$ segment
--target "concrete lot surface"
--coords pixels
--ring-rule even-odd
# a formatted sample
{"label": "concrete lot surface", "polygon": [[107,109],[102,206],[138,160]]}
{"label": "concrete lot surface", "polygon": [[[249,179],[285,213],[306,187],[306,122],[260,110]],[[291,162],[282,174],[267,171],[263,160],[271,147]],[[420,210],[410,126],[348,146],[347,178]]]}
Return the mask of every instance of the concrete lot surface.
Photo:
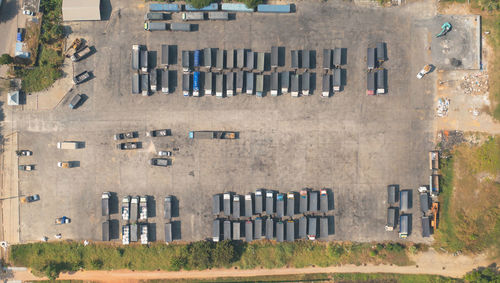
{"label": "concrete lot surface", "polygon": [[[112,10],[109,21],[70,24],[71,37],[82,36],[97,50],[90,57],[73,65],[75,74],[85,70],[92,71],[94,78],[73,91],[87,95],[86,101],[76,110],[69,110],[67,97],[52,111],[14,111],[9,117],[8,131],[19,131],[19,148],[30,148],[34,153],[30,160],[38,168],[33,172],[20,174],[19,189],[21,194],[40,193],[41,201],[21,205],[21,241],[36,241],[43,237],[62,233],[64,239],[101,239],[101,192],[115,192],[112,219],[120,219],[116,202],[126,195],[149,195],[154,212],[148,222],[153,223],[154,240],[163,240],[163,197],[168,194],[174,195],[179,201],[179,217],[182,240],[200,240],[211,236],[211,194],[230,191],[242,194],[264,188],[285,192],[304,188],[331,188],[335,196],[335,232],[330,240],[377,241],[398,239],[397,232],[385,232],[388,184],[399,184],[402,189],[413,189],[413,224],[409,240],[417,242],[429,241],[421,237],[420,216],[416,187],[429,182],[428,151],[433,148],[433,112],[434,74],[429,74],[427,80],[417,80],[415,76],[425,61],[430,60],[428,30],[422,23],[433,16],[433,6],[426,2],[410,4],[402,8],[359,8],[348,2],[338,1],[297,3],[297,13],[286,15],[237,14],[235,20],[224,22],[199,22],[198,30],[188,33],[166,32],[147,32],[143,30],[144,3],[127,0],[111,2]],[[316,79],[317,89],[311,97],[292,98],[288,95],[258,99],[254,96],[240,95],[227,99],[183,97],[179,89],[168,95],[157,93],[149,97],[131,95],[131,44],[142,44],[160,53],[160,44],[177,45],[179,51],[205,47],[230,49],[241,48],[270,52],[271,46],[284,46],[286,50],[307,49],[316,50],[316,74],[321,74],[322,48],[347,47],[346,83],[344,91],[326,99],[320,97],[321,78]],[[379,41],[387,42],[388,60],[382,66],[388,70],[388,94],[375,97],[366,97],[366,48]],[[218,130],[239,131],[238,140],[188,140],[189,130]],[[112,134],[138,130],[142,149],[130,151],[117,151]],[[157,150],[173,150],[173,165],[167,168],[149,166],[149,161]],[[85,141],[85,148],[77,150],[57,150],[56,143],[63,140]],[[153,138],[145,137],[145,130],[171,128],[172,137]],[[79,161],[79,167],[69,169],[57,168],[57,161]],[[54,226],[54,219],[65,215],[73,220],[70,224]],[[180,60],[172,68],[181,83]],[[291,67],[288,57],[284,69]],[[174,15],[172,19],[179,21],[180,15]]]}

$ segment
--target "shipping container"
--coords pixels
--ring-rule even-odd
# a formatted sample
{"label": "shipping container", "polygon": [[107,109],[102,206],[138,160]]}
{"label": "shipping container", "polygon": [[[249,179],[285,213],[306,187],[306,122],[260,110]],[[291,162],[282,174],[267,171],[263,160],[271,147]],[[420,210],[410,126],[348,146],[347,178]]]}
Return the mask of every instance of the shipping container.
{"label": "shipping container", "polygon": [[282,94],[288,93],[290,84],[290,75],[289,71],[285,71],[281,73],[281,90]]}
{"label": "shipping container", "polygon": [[368,48],[367,51],[367,66],[368,70],[373,70],[376,66],[375,67],[376,53],[376,49],[374,48]]}
{"label": "shipping container", "polygon": [[264,223],[262,219],[263,218],[257,217],[254,221],[254,239],[258,240],[261,239],[264,234],[263,233],[263,227]]}
{"label": "shipping container", "polygon": [[304,216],[303,216],[299,218],[298,223],[298,239],[305,239],[307,235],[307,218]]}
{"label": "shipping container", "polygon": [[404,239],[407,238],[407,237],[409,233],[409,224],[410,218],[409,220],[409,215],[402,215],[400,216],[399,227],[400,227],[399,232],[399,237]]}
{"label": "shipping container", "polygon": [[204,94],[207,95],[212,95],[212,91],[213,87],[212,86],[213,79],[213,75],[211,72],[207,72],[203,74],[205,74],[204,81]]}
{"label": "shipping container", "polygon": [[230,49],[228,50],[227,51],[226,64],[226,68],[231,70],[231,69],[235,67],[235,51],[234,49]]}
{"label": "shipping container", "polygon": [[256,74],[256,87],[255,85],[256,91],[256,96],[259,97],[263,97],[263,92],[264,76],[262,74],[258,74],[257,76]]}
{"label": "shipping container", "polygon": [[271,75],[271,92],[270,90],[271,96],[276,96],[278,95],[279,81],[279,73],[275,72],[272,72]]}
{"label": "shipping container", "polygon": [[291,6],[290,4],[278,5],[263,4],[259,4],[257,7],[257,12],[266,13],[291,13]]}
{"label": "shipping container", "polygon": [[308,72],[302,74],[302,94],[306,96],[309,95],[310,89],[310,73]]}
{"label": "shipping container", "polygon": [[190,95],[190,75],[189,73],[185,73],[184,75],[183,73],[182,80],[183,96],[187,96],[186,97]]}
{"label": "shipping container", "polygon": [[213,67],[212,66],[212,49],[210,48],[206,48],[202,51],[204,52],[203,56],[204,62],[204,67],[209,68]]}
{"label": "shipping container", "polygon": [[338,92],[341,90],[342,78],[342,70],[340,69],[335,69],[333,72],[333,90],[334,92]]}
{"label": "shipping container", "polygon": [[244,82],[245,76],[245,72],[243,71],[238,71],[237,73],[236,88],[236,92],[239,93],[243,93]]}
{"label": "shipping container", "polygon": [[253,213],[253,195],[251,194],[246,194],[245,197],[245,206],[244,204],[245,210],[245,217],[252,217]]}
{"label": "shipping container", "polygon": [[140,60],[141,46],[139,45],[133,45],[132,48],[132,69],[135,70],[139,70],[140,68]]}
{"label": "shipping container", "polygon": [[286,223],[286,241],[291,242],[293,242],[295,239],[295,224],[294,220],[288,220]]}
{"label": "shipping container", "polygon": [[233,72],[231,72],[226,74],[226,94],[229,98],[230,97],[234,95],[234,81],[235,73]]}
{"label": "shipping container", "polygon": [[399,192],[398,186],[396,185],[388,185],[387,189],[388,195],[388,204],[390,205],[394,205],[397,201],[397,196]]}
{"label": "shipping container", "polygon": [[217,55],[216,62],[216,68],[217,70],[222,71],[224,68],[224,63],[225,59],[224,52],[226,50],[220,49],[218,49],[216,55]]}
{"label": "shipping container", "polygon": [[150,88],[152,92],[156,92],[157,90],[157,83],[158,71],[157,69],[153,69],[152,71],[151,69],[150,80]]}
{"label": "shipping container", "polygon": [[334,67],[339,68],[340,68],[343,62],[342,61],[342,48],[335,48],[333,51],[333,63]]}
{"label": "shipping container", "polygon": [[165,223],[164,228],[165,226],[165,242],[168,243],[172,242],[173,241],[172,228],[172,223]]}
{"label": "shipping container", "polygon": [[256,191],[255,196],[255,207],[254,205],[255,211],[253,212],[257,215],[258,215],[262,214],[265,209],[264,204],[264,190],[259,189],[259,190]]}
{"label": "shipping container", "polygon": [[183,31],[187,32],[191,31],[191,24],[187,23],[170,23],[170,30],[173,31]]}
{"label": "shipping container", "polygon": [[235,195],[234,194],[233,199],[232,216],[235,218],[240,218],[241,214],[241,203],[240,205],[241,196],[239,195]]}
{"label": "shipping container", "polygon": [[148,96],[149,94],[149,74],[147,73],[145,74],[141,74],[141,80],[140,78],[141,84],[142,97],[143,96]]}
{"label": "shipping container", "polygon": [[247,220],[245,223],[245,239],[248,243],[249,242],[253,241],[253,222],[251,220]]}
{"label": "shipping container", "polygon": [[169,71],[165,69],[162,69],[161,78],[161,82],[162,92],[168,94],[169,92]]}
{"label": "shipping container", "polygon": [[300,191],[299,211],[300,213],[304,213],[308,212],[308,190],[306,189],[304,189]]}
{"label": "shipping container", "polygon": [[230,193],[224,193],[223,196],[223,211],[225,216],[230,216],[232,211],[232,194]]}
{"label": "shipping container", "polygon": [[408,211],[409,209],[409,201],[410,195],[408,190],[404,190],[400,191],[400,200],[399,198],[400,206],[400,211],[403,212]]}
{"label": "shipping container", "polygon": [[375,95],[375,90],[376,92],[375,85],[376,85],[375,80],[375,73],[371,72],[370,72],[368,73],[367,74],[367,89],[366,94],[369,95]]}
{"label": "shipping container", "polygon": [[429,195],[426,193],[420,193],[420,207],[421,211],[425,214],[429,209],[430,208],[429,203]]}
{"label": "shipping container", "polygon": [[284,240],[284,223],[282,221],[278,221],[276,224],[276,238],[277,242],[283,242]]}
{"label": "shipping container", "polygon": [[241,223],[238,221],[233,221],[232,226],[233,224],[232,231],[233,232],[232,234],[233,238],[231,239],[236,240],[240,240],[241,238]]}
{"label": "shipping container", "polygon": [[322,96],[325,97],[329,97],[330,93],[331,85],[331,80],[330,82],[331,75],[327,74],[325,74],[323,75],[322,84]]}
{"label": "shipping container", "polygon": [[311,191],[309,195],[309,212],[318,212],[319,209],[318,208],[319,192],[317,191]]}
{"label": "shipping container", "polygon": [[293,192],[289,192],[287,195],[287,201],[286,205],[287,211],[286,216],[292,217],[295,215],[296,209],[296,197],[295,199],[296,194]]}
{"label": "shipping container", "polygon": [[295,74],[292,74],[290,79],[291,83],[291,96],[294,97],[298,97],[299,95],[299,75]]}
{"label": "shipping container", "polygon": [[387,54],[386,51],[386,43],[382,42],[378,42],[376,45],[376,50],[377,60],[379,63],[379,64],[383,63],[386,59]]}
{"label": "shipping container", "polygon": [[421,221],[422,223],[422,237],[430,237],[430,222],[429,217],[422,217]]}
{"label": "shipping container", "polygon": [[188,51],[182,51],[182,62],[183,72],[186,73],[190,71],[190,52]]}
{"label": "shipping container", "polygon": [[291,53],[291,68],[294,69],[298,69],[300,67],[299,56],[299,51],[297,50],[292,50]]}
{"label": "shipping container", "polygon": [[239,68],[241,69],[245,67],[245,50],[243,49],[238,49],[237,52],[237,68]]}
{"label": "shipping container", "polygon": [[246,94],[250,94],[249,95],[253,94],[254,84],[254,73],[248,72],[246,74]]}
{"label": "shipping container", "polygon": [[385,227],[385,230],[388,231],[393,231],[396,225],[397,209],[398,208],[390,207],[389,207],[387,211],[387,223]]}
{"label": "shipping container", "polygon": [[216,219],[213,221],[212,232],[212,238],[214,242],[219,242],[221,234],[221,228],[222,224],[220,219]]}
{"label": "shipping container", "polygon": [[161,65],[168,66],[169,64],[169,45],[161,45]]}
{"label": "shipping container", "polygon": [[221,5],[221,9],[222,11],[239,12],[254,12],[254,9],[252,8],[248,8],[245,4],[239,3],[222,3]]}
{"label": "shipping container", "polygon": [[223,97],[223,82],[224,75],[222,74],[217,74],[216,77],[216,97],[221,98]]}
{"label": "shipping container", "polygon": [[302,68],[307,69],[311,68],[310,60],[311,56],[311,54],[310,50],[302,50]]}
{"label": "shipping container", "polygon": [[163,4],[155,3],[149,5],[149,10],[153,12],[180,12],[181,10],[181,9],[178,4]]}
{"label": "shipping container", "polygon": [[322,217],[321,216],[319,225],[320,227],[320,236],[319,234],[320,239],[322,239],[326,240],[328,237],[329,231],[329,227],[328,218],[326,217]]}
{"label": "shipping container", "polygon": [[194,7],[190,4],[186,4],[185,6],[185,10],[188,11],[217,11],[219,7],[218,8],[218,3],[210,3],[210,4],[204,7],[200,8],[196,8]]}
{"label": "shipping container", "polygon": [[263,52],[258,52],[257,55],[257,70],[260,72],[264,72],[265,68],[265,53]]}
{"label": "shipping container", "polygon": [[132,76],[132,93],[135,94],[139,94],[140,92],[140,77],[138,73],[134,73]]}
{"label": "shipping container", "polygon": [[268,240],[272,240],[270,239],[274,238],[274,222],[272,218],[267,218],[266,221],[265,233],[267,241]]}
{"label": "shipping container", "polygon": [[273,68],[277,68],[279,63],[279,48],[276,46],[272,46],[271,49],[271,67]]}
{"label": "shipping container", "polygon": [[385,69],[380,69],[382,70],[377,70],[377,94],[385,94],[386,92],[386,83],[385,85],[386,79],[386,73]]}
{"label": "shipping container", "polygon": [[323,69],[327,70],[330,69],[331,69],[331,58],[332,50],[330,49],[323,49]]}
{"label": "shipping container", "polygon": [[308,220],[308,230],[307,235],[309,240],[315,240],[317,235],[317,218],[315,217],[309,217]]}
{"label": "shipping container", "polygon": [[214,194],[213,197],[212,208],[213,206],[212,214],[214,215],[218,215],[222,210],[222,205],[221,194]]}
{"label": "shipping container", "polygon": [[208,19],[211,20],[225,20],[225,21],[229,20],[229,16],[228,12],[214,11],[212,12],[208,12]]}
{"label": "shipping container", "polygon": [[276,214],[278,218],[284,217],[285,215],[285,207],[286,195],[282,193],[278,193],[280,194],[277,194],[276,205]]}
{"label": "shipping container", "polygon": [[248,69],[250,71],[254,69],[255,69],[255,52],[251,51],[248,51],[246,54],[246,69]]}
{"label": "shipping container", "polygon": [[223,226],[224,224],[223,233],[223,240],[232,240],[232,224],[230,220],[225,220]]}

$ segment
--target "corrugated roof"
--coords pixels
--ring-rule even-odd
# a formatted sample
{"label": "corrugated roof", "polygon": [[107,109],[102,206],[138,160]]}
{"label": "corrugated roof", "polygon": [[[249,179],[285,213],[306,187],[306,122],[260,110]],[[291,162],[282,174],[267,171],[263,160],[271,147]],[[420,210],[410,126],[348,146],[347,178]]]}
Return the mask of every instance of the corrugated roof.
{"label": "corrugated roof", "polygon": [[63,0],[62,10],[63,12],[63,21],[86,21],[101,20],[100,9],[100,0],[88,0],[84,1],[78,0]]}

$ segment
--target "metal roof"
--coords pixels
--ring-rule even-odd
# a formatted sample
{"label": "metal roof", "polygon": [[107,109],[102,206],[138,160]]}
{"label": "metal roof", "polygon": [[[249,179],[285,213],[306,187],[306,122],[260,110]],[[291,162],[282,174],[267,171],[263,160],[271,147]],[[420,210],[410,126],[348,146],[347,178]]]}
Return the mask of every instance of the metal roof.
{"label": "metal roof", "polygon": [[100,7],[100,0],[88,0],[84,1],[78,0],[63,0],[62,8],[63,16],[63,21],[92,21],[101,20]]}

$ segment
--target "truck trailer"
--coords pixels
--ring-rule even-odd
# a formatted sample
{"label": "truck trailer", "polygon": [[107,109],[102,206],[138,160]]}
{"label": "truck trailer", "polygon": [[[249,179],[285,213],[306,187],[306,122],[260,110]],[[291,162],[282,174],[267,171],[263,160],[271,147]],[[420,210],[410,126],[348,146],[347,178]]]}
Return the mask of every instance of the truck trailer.
{"label": "truck trailer", "polygon": [[245,210],[245,217],[252,217],[253,213],[253,195],[251,194],[246,194],[245,197],[245,206],[244,204]]}
{"label": "truck trailer", "polygon": [[387,211],[387,223],[385,227],[385,230],[388,231],[393,231],[396,225],[397,209],[393,207],[389,207]]}
{"label": "truck trailer", "polygon": [[294,97],[298,97],[299,95],[299,75],[297,74],[292,74],[290,79],[291,81],[291,96]]}
{"label": "truck trailer", "polygon": [[252,95],[254,90],[254,73],[250,72],[247,72],[246,75],[246,94]]}
{"label": "truck trailer", "polygon": [[121,211],[122,219],[126,221],[130,220],[130,203],[131,197],[129,196],[125,196],[122,200],[122,206]]}
{"label": "truck trailer", "polygon": [[303,216],[299,218],[298,223],[298,239],[305,239],[307,235],[307,218],[304,216]]}
{"label": "truck trailer", "polygon": [[200,92],[199,81],[200,72],[196,71],[193,74],[193,96],[198,97]]}
{"label": "truck trailer", "polygon": [[150,75],[150,88],[153,93],[157,91],[157,85],[158,69],[152,69]]}
{"label": "truck trailer", "polygon": [[300,192],[299,210],[300,213],[304,213],[308,212],[308,193],[307,189],[302,189]]}
{"label": "truck trailer", "polygon": [[342,61],[342,48],[335,48],[333,51],[333,64],[335,68],[340,68],[343,62]]}
{"label": "truck trailer", "polygon": [[248,243],[249,242],[253,241],[253,222],[251,220],[247,220],[245,223],[245,239]]}
{"label": "truck trailer", "polygon": [[314,240],[316,239],[317,231],[317,218],[315,217],[309,217],[308,222],[308,229],[307,236],[309,240]]}
{"label": "truck trailer", "polygon": [[310,50],[302,50],[302,68],[307,69],[311,68],[310,60],[311,56],[311,54]]}
{"label": "truck trailer", "polygon": [[167,29],[167,23],[161,22],[153,22],[147,21],[145,22],[144,23],[144,29],[147,31],[166,31]]}
{"label": "truck trailer", "polygon": [[274,236],[274,222],[272,218],[268,218],[266,219],[265,228],[265,237],[267,240],[271,240]]}
{"label": "truck trailer", "polygon": [[257,216],[258,215],[262,214],[265,208],[264,205],[264,191],[261,189],[260,189],[256,191],[255,196],[255,204],[254,208],[255,208],[254,212]]}
{"label": "truck trailer", "polygon": [[328,74],[324,74],[322,80],[322,97],[329,97],[330,93],[331,85],[331,80],[330,82],[331,75]]}
{"label": "truck trailer", "polygon": [[196,68],[200,67],[200,61],[201,51],[197,49],[197,50],[194,51],[194,68]]}
{"label": "truck trailer", "polygon": [[232,214],[233,218],[237,218],[236,219],[240,218],[241,214],[241,205],[242,197],[239,195],[235,195],[233,196],[232,205]]}
{"label": "truck trailer", "polygon": [[262,218],[261,217],[257,217],[254,221],[254,239],[259,240],[262,238],[263,234],[263,227],[264,223]]}
{"label": "truck trailer", "polygon": [[400,195],[399,202],[400,206],[399,207],[401,212],[404,212],[409,210],[409,191],[407,190],[402,190],[401,192],[400,190]]}
{"label": "truck trailer", "polygon": [[328,218],[326,217],[322,217],[321,216],[319,225],[320,227],[320,236],[319,234],[320,239],[326,240],[328,238],[329,230],[329,225]]}
{"label": "truck trailer", "polygon": [[109,241],[110,239],[110,223],[107,219],[106,221],[102,223],[102,241]]}
{"label": "truck trailer", "polygon": [[208,12],[208,19],[211,20],[222,20],[226,21],[229,20],[229,16],[228,12],[216,11],[211,11],[213,12]]}
{"label": "truck trailer", "polygon": [[165,242],[168,243],[172,242],[173,241],[172,228],[172,223],[165,223],[164,227],[165,235]]}
{"label": "truck trailer", "polygon": [[139,94],[141,92],[140,89],[140,75],[138,73],[134,73],[132,76],[132,94]]}
{"label": "truck trailer", "polygon": [[213,221],[212,234],[212,238],[213,242],[219,242],[221,234],[221,228],[222,224],[220,219],[216,219]]}
{"label": "truck trailer", "polygon": [[223,194],[223,209],[224,215],[228,217],[231,216],[232,210],[232,194],[228,192],[227,192]]}
{"label": "truck trailer", "polygon": [[335,69],[333,73],[333,90],[334,92],[338,92],[341,90],[342,76],[342,70],[340,69]]}
{"label": "truck trailer", "polygon": [[226,74],[226,94],[228,97],[232,97],[234,94],[234,81],[235,73],[233,72],[231,72]]}
{"label": "truck trailer", "polygon": [[147,196],[141,196],[140,199],[139,207],[140,211],[140,220],[146,220],[148,217],[148,209],[147,200]]}
{"label": "truck trailer", "polygon": [[264,13],[291,13],[291,5],[289,4],[278,5],[264,4],[259,4],[257,7],[257,12]]}
{"label": "truck trailer", "polygon": [[292,217],[295,215],[296,209],[296,203],[295,192],[289,192],[287,195],[287,201],[286,205],[287,211],[286,216]]}
{"label": "truck trailer", "polygon": [[256,75],[256,87],[255,85],[256,92],[256,96],[259,97],[263,97],[263,91],[264,79],[264,75],[260,74]]}
{"label": "truck trailer", "polygon": [[205,77],[204,78],[204,94],[207,95],[212,95],[212,91],[213,87],[212,88],[213,77],[213,73],[209,72],[204,73]]}
{"label": "truck trailer", "polygon": [[142,96],[148,96],[149,94],[149,73],[144,73],[146,74],[141,74],[141,80],[140,78],[141,86]]}
{"label": "truck trailer", "polygon": [[224,83],[223,85],[224,79],[224,75],[222,74],[217,74],[216,77],[216,97],[219,98],[223,98],[223,91]]}
{"label": "truck trailer", "polygon": [[155,3],[149,5],[149,11],[154,12],[180,12],[181,10],[181,9],[178,4],[165,4]]}
{"label": "truck trailer", "polygon": [[161,20],[165,20],[165,14],[160,12],[149,12],[144,16],[144,20],[146,21]]}
{"label": "truck trailer", "polygon": [[265,204],[266,209],[266,213],[267,215],[271,215],[274,214],[275,210],[275,200],[274,195],[275,195],[273,191],[268,190],[266,193],[266,206]]}
{"label": "truck trailer", "polygon": [[294,220],[288,220],[286,223],[286,241],[291,242],[293,242],[295,239],[295,224]]}
{"label": "truck trailer", "polygon": [[218,49],[216,53],[217,58],[216,59],[216,70],[221,71],[224,69],[225,55],[225,50],[221,49]]}
{"label": "truck trailer", "polygon": [[271,96],[278,96],[279,80],[279,73],[277,72],[272,72],[271,75],[271,92],[270,90]]}
{"label": "truck trailer", "polygon": [[300,67],[299,56],[299,51],[297,50],[292,50],[291,53],[291,68],[294,69],[298,69]]}
{"label": "truck trailer", "polygon": [[393,205],[396,204],[397,200],[397,194],[399,193],[398,190],[398,186],[396,185],[388,185],[387,189],[388,195],[388,203],[389,205]]}
{"label": "truck trailer", "polygon": [[277,68],[279,64],[279,48],[276,46],[272,46],[271,49],[271,68]]}
{"label": "truck trailer", "polygon": [[284,223],[282,221],[278,221],[276,224],[276,238],[277,242],[283,242],[285,237],[284,236]]}
{"label": "truck trailer", "polygon": [[169,51],[169,45],[161,45],[161,65],[166,66],[170,65],[169,64],[169,60],[170,56]]}
{"label": "truck trailer", "polygon": [[237,68],[241,69],[245,67],[245,50],[243,49],[238,49],[237,52]]}
{"label": "truck trailer", "polygon": [[223,226],[223,240],[232,240],[232,224],[230,220],[225,220]]}
{"label": "truck trailer", "polygon": [[368,73],[367,74],[367,89],[366,94],[369,95],[375,95],[375,91],[376,91],[375,87],[376,82],[375,81],[375,73],[371,72],[370,72]]}
{"label": "truck trailer", "polygon": [[281,93],[284,94],[288,93],[289,89],[290,81],[290,73],[289,71],[285,71],[281,73]]}
{"label": "truck trailer", "polygon": [[249,71],[253,71],[251,70],[255,69],[255,52],[254,52],[250,50],[246,54],[246,69]]}
{"label": "truck trailer", "polygon": [[136,197],[132,197],[131,201],[130,212],[130,221],[133,222],[137,221],[138,219],[138,212],[139,198],[137,195]]}
{"label": "truck trailer", "polygon": [[399,237],[403,239],[405,239],[408,237],[409,231],[409,215],[406,215],[404,214],[400,216],[399,227]]}
{"label": "truck trailer", "polygon": [[318,206],[319,192],[317,191],[311,191],[309,195],[309,207],[308,211],[311,212],[318,212],[319,209]]}
{"label": "truck trailer", "polygon": [[241,222],[239,221],[233,221],[232,224],[232,232],[233,230],[232,239],[235,240],[240,240],[241,238]]}
{"label": "truck trailer", "polygon": [[212,66],[212,49],[210,48],[206,48],[203,50],[203,54],[204,64],[203,62],[204,67],[210,69]]}
{"label": "truck trailer", "polygon": [[236,83],[236,92],[239,93],[243,93],[244,81],[245,76],[245,72],[243,71],[239,71],[237,72]]}
{"label": "truck trailer", "polygon": [[385,94],[386,92],[386,73],[385,69],[379,69],[381,70],[377,70],[377,75],[376,73],[377,79],[377,94]]}
{"label": "truck trailer", "polygon": [[191,30],[191,24],[187,23],[170,23],[170,30],[173,31],[179,31],[190,32]]}
{"label": "truck trailer", "polygon": [[282,193],[278,193],[277,195],[276,202],[276,214],[278,218],[281,218],[285,216],[285,207],[286,195]]}
{"label": "truck trailer", "polygon": [[162,93],[168,94],[169,92],[169,71],[165,69],[162,69],[161,72],[161,83]]}
{"label": "truck trailer", "polygon": [[368,71],[369,71],[373,70],[376,66],[375,61],[376,63],[376,49],[374,48],[368,48],[367,51],[367,67]]}
{"label": "truck trailer", "polygon": [[164,199],[164,219],[168,220],[169,222],[172,217],[172,209],[173,197],[171,196],[166,196]]}
{"label": "truck trailer", "polygon": [[257,70],[260,72],[264,72],[265,68],[265,53],[263,52],[258,52],[257,55]]}
{"label": "truck trailer", "polygon": [[190,71],[190,55],[189,51],[182,51],[182,62],[183,72],[186,73]]}
{"label": "truck trailer", "polygon": [[102,198],[102,216],[109,216],[110,213],[109,208],[109,203],[111,195],[109,192],[103,192],[102,195],[101,200]]}
{"label": "truck trailer", "polygon": [[205,18],[205,14],[202,12],[184,12],[186,13],[182,13],[182,20],[185,21],[203,21]]}
{"label": "truck trailer", "polygon": [[148,51],[146,50],[141,50],[140,53],[140,61],[141,71],[143,72],[147,72],[148,70]]}
{"label": "truck trailer", "polygon": [[190,74],[188,73],[184,73],[182,77],[182,86],[183,96],[185,96],[186,97],[190,95]]}
{"label": "truck trailer", "polygon": [[139,70],[140,68],[140,52],[141,46],[139,45],[133,45],[132,48],[132,69],[135,70]]}
{"label": "truck trailer", "polygon": [[302,91],[303,95],[308,96],[310,91],[310,73],[308,72],[306,72],[302,74]]}
{"label": "truck trailer", "polygon": [[332,60],[331,58],[332,50],[330,49],[323,49],[323,69],[326,70],[331,69],[331,64]]}
{"label": "truck trailer", "polygon": [[226,55],[226,68],[230,69],[230,70],[235,67],[235,50],[233,49],[229,49],[231,50],[227,50]]}
{"label": "truck trailer", "polygon": [[215,215],[219,215],[219,214],[222,210],[222,204],[221,195],[219,194],[215,194],[213,195],[212,208],[212,214]]}

